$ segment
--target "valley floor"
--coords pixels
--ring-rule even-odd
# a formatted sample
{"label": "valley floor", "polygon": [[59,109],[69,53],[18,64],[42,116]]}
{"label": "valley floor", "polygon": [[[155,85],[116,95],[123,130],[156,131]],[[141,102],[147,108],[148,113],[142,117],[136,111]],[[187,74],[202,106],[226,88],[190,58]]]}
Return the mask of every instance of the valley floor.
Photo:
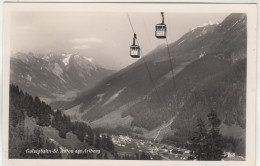
{"label": "valley floor", "polygon": [[[116,135],[112,135],[112,140],[115,146],[115,149],[120,157],[121,154],[121,156],[125,155],[134,156],[143,152],[147,153],[150,155],[151,159],[172,160],[187,160],[190,152],[189,150],[169,145],[148,140],[147,140],[132,138],[130,136]],[[226,152],[227,158],[223,159],[223,161],[232,161],[230,160],[237,161],[245,161],[245,158],[241,156],[238,156],[234,153],[230,152]]]}

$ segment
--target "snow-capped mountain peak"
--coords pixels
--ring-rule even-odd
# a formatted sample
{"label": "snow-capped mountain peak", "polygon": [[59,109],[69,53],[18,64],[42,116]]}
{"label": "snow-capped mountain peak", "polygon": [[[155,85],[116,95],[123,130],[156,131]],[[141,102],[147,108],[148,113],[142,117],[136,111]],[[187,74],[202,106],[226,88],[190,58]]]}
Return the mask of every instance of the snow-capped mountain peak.
{"label": "snow-capped mountain peak", "polygon": [[206,22],[201,25],[194,27],[191,28],[191,31],[196,30],[194,29],[205,27],[211,25],[211,26],[214,25],[218,25],[220,22],[217,20],[212,21],[211,20],[207,22]]}
{"label": "snow-capped mountain peak", "polygon": [[93,58],[83,57],[90,62],[93,62]]}
{"label": "snow-capped mountain peak", "polygon": [[72,54],[62,54],[62,55],[64,58],[62,61],[66,67],[68,65],[70,58]]}
{"label": "snow-capped mountain peak", "polygon": [[97,63],[92,59],[83,55],[78,55],[66,53],[60,54],[49,54],[17,53],[14,55],[12,55],[11,62],[11,82],[18,85],[27,91],[34,95],[50,97],[54,94],[65,94],[69,91],[73,91],[78,90],[87,89],[95,85],[99,81],[105,77],[111,74],[113,71],[105,69]]}
{"label": "snow-capped mountain peak", "polygon": [[79,65],[83,65],[82,67],[86,66],[96,69],[97,65],[94,60],[93,58],[90,58],[83,55],[82,56],[77,54],[75,55],[73,55],[73,60]]}

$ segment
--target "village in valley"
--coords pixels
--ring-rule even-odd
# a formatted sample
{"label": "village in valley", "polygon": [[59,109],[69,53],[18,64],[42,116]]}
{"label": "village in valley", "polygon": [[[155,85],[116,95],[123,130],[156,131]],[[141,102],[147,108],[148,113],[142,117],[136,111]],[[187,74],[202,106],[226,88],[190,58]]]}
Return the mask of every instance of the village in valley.
{"label": "village in valley", "polygon": [[[126,135],[127,136],[121,135],[112,135],[111,137],[118,155],[120,156],[124,156],[126,155],[131,156],[135,156],[137,153],[137,150],[139,154],[143,152],[149,154],[151,160],[187,160],[190,155],[190,150],[189,150],[171,145],[169,145],[155,141],[142,139],[132,138],[130,136]],[[227,157],[222,161],[227,160],[243,160],[245,159],[241,156],[236,156],[236,154],[232,152],[225,152],[225,153]]]}
{"label": "village in valley", "polygon": [[144,152],[149,154],[151,158],[152,159],[173,160],[185,160],[188,158],[190,151],[185,149],[179,148],[174,146],[170,146],[162,143],[160,143],[157,141],[146,140],[142,139],[132,138],[130,136],[116,135],[112,135],[112,142],[113,142],[118,153],[118,155],[127,155],[132,156],[130,155],[135,155],[137,151],[140,153]]}

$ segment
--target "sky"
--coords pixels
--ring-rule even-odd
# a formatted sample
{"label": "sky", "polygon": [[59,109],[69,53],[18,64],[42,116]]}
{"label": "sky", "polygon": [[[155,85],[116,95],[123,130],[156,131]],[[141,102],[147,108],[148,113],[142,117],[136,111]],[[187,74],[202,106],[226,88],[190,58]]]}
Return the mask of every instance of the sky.
{"label": "sky", "polygon": [[[12,52],[22,52],[27,53],[29,52],[46,54],[53,52],[59,54],[65,53],[70,54],[79,54],[91,58],[104,67],[109,69],[118,70],[123,68],[136,61],[138,59],[134,59],[129,56],[129,48],[133,40],[133,33],[126,13],[122,13],[116,12],[112,13],[98,12],[15,12],[12,14],[11,25],[11,48]],[[165,23],[167,26],[167,38],[169,43],[176,41],[193,27],[199,26],[209,21],[215,22],[217,21],[222,22],[224,18],[230,14],[228,13],[169,13],[164,13],[165,17]],[[155,38],[155,24],[161,23],[161,13],[128,13],[129,16],[143,53],[145,55],[161,44],[165,44],[167,40]]]}

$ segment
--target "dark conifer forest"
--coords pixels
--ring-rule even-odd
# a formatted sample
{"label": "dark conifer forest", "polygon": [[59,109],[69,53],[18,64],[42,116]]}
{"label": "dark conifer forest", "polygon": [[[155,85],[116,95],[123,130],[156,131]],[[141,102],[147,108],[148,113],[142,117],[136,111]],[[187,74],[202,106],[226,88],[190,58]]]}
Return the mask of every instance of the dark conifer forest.
{"label": "dark conifer forest", "polygon": [[[69,117],[65,115],[58,109],[55,113],[49,105],[41,101],[37,96],[34,98],[27,93],[20,90],[18,86],[10,84],[10,98],[9,129],[9,158],[62,158],[61,153],[38,153],[26,153],[30,149],[48,149],[50,150],[59,149],[59,146],[55,145],[50,139],[44,136],[43,129],[42,127],[50,126],[58,130],[60,138],[66,139],[66,135],[69,131],[76,135],[79,140],[90,147],[94,146],[97,149],[102,149],[106,151],[102,152],[98,155],[80,155],[74,154],[68,157],[75,158],[87,158],[91,159],[98,158],[107,158],[107,154],[108,152],[114,155],[116,154],[113,144],[109,135],[103,135],[101,139],[100,136],[103,134],[92,130],[90,126],[85,123],[76,121],[72,122]],[[33,128],[33,132],[28,131],[31,129],[25,127],[24,121],[26,117],[34,119],[38,127]]]}

